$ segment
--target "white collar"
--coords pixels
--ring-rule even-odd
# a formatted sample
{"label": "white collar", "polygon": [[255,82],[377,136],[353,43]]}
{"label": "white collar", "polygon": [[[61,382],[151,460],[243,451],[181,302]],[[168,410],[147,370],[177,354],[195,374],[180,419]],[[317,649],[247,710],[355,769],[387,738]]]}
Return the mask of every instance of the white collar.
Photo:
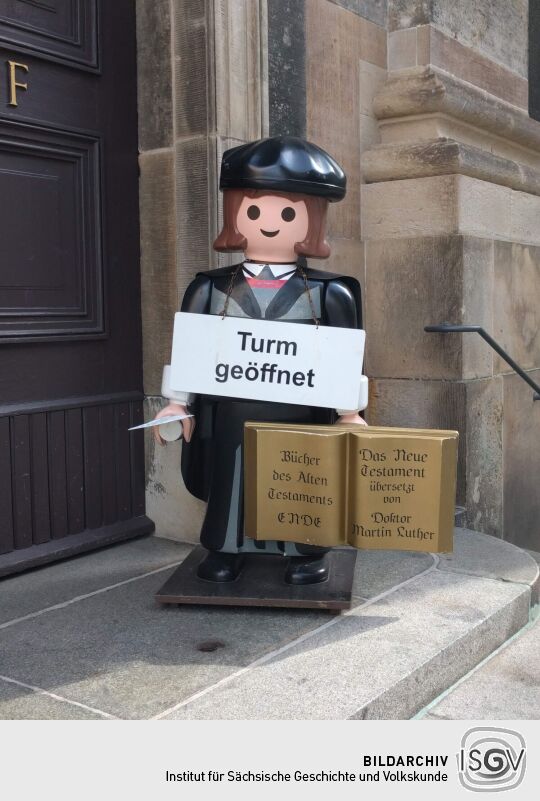
{"label": "white collar", "polygon": [[272,264],[249,261],[245,261],[244,265],[253,275],[258,276],[265,266],[269,267],[276,278],[278,278],[288,273],[291,273],[296,270],[297,265],[295,263],[285,264]]}

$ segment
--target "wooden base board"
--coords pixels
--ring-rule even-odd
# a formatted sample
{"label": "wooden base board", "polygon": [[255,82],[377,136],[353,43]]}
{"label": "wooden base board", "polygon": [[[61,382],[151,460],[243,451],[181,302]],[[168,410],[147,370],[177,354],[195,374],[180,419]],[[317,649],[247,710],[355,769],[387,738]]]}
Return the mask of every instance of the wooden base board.
{"label": "wooden base board", "polygon": [[282,556],[247,554],[242,572],[235,581],[219,584],[200,579],[195,571],[208,551],[199,546],[194,549],[156,594],[156,600],[163,604],[182,604],[327,609],[338,613],[351,607],[352,586],[357,552],[353,549],[333,549],[329,554],[329,577],[327,581],[317,584],[298,586],[285,583],[284,576],[286,561]]}

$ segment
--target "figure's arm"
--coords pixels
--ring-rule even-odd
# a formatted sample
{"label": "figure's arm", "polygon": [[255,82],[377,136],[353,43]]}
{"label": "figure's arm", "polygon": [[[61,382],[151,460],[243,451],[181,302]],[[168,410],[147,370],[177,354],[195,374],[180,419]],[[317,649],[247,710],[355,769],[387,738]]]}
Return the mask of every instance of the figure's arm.
{"label": "figure's arm", "polygon": [[204,314],[209,313],[212,288],[212,283],[209,277],[205,275],[197,275],[186,289],[181,306],[181,311],[186,312]]}
{"label": "figure's arm", "polygon": [[[356,296],[351,289],[345,282],[337,280],[329,283],[326,291],[325,304],[327,324],[335,327],[356,328],[362,328],[362,316],[360,298],[360,287],[358,286]],[[350,410],[336,409],[339,416],[338,423],[354,423],[366,426],[365,420],[357,413],[367,407],[368,399],[368,382],[366,377],[362,375],[361,396],[358,409]]]}
{"label": "figure's arm", "polygon": [[360,302],[360,286],[357,287],[357,298],[353,293],[352,289],[343,281],[339,280],[334,280],[329,282],[326,289],[325,302],[326,317],[328,325],[335,327],[356,328],[362,328],[362,314]]}
{"label": "figure's arm", "polygon": [[[180,311],[194,313],[208,313],[210,308],[211,288],[211,280],[207,277],[199,274],[189,285],[185,292]],[[188,414],[188,407],[194,398],[190,393],[173,390],[169,385],[170,365],[165,365],[163,372],[161,395],[169,400],[169,404],[156,415],[156,419],[170,415]],[[195,420],[192,416],[181,421],[185,441],[189,442],[191,438],[195,424]],[[154,427],[154,434],[156,441],[162,445],[166,444],[159,433],[159,427]]]}

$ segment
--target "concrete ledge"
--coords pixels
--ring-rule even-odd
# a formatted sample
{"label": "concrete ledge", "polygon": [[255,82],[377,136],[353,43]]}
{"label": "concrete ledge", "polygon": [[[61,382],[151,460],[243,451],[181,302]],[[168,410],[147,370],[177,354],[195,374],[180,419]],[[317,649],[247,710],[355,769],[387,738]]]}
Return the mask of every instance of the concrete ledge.
{"label": "concrete ledge", "polygon": [[492,536],[464,528],[456,532],[454,553],[439,556],[438,570],[453,572],[521,584],[531,589],[531,606],[538,602],[540,582],[540,570],[538,564],[532,555],[503,540],[496,539],[494,545]]}
{"label": "concrete ledge", "polygon": [[[361,605],[342,617],[323,625],[259,660],[248,669],[184,701],[166,716],[176,719],[304,719],[402,719],[409,718],[476,665],[528,622],[531,597],[531,586],[537,579],[538,571],[531,556],[496,539],[457,529],[454,572],[449,572],[447,562],[435,565],[409,580]],[[466,561],[472,550],[474,554],[471,565]],[[484,561],[490,564],[488,579]],[[515,583],[508,575],[520,578]]]}
{"label": "concrete ledge", "polygon": [[6,608],[0,628],[0,718],[257,719],[339,719],[408,718],[430,703],[525,625],[539,568],[532,556],[500,540],[457,528],[454,555],[441,559],[424,553],[360,552],[354,590],[356,607],[339,618],[319,611],[187,607],[164,609],[155,603],[154,595],[172,569],[187,553],[186,545],[151,537],[2,581],[2,595]]}
{"label": "concrete ledge", "polygon": [[376,95],[374,101],[374,112],[379,121],[430,113],[443,113],[469,124],[496,134],[536,151],[540,150],[540,124],[528,116],[527,112],[499,99],[485,91],[432,66],[427,66],[390,73],[387,82]]}
{"label": "concrete ledge", "polygon": [[540,620],[536,620],[520,632],[477,669],[417,716],[420,720],[538,720],[540,716],[540,682],[538,677],[540,662]]}
{"label": "concrete ledge", "polygon": [[516,190],[540,196],[540,172],[532,167],[495,154],[474,146],[443,137],[414,144],[377,145],[363,154],[363,176],[367,183],[382,182],[403,179],[453,174],[465,175],[509,187]]}
{"label": "concrete ledge", "polygon": [[[432,24],[423,24],[416,27],[399,30],[390,33],[388,39],[388,51],[389,69],[394,70],[431,64],[496,96],[516,106],[527,109],[528,105],[528,87],[526,78],[517,71],[490,57],[469,42],[469,47],[460,41]],[[519,45],[512,39],[512,53],[516,52]],[[462,35],[464,20],[461,16],[459,28]],[[467,17],[472,10],[471,4],[467,3]],[[478,32],[478,28],[468,19],[472,29]],[[527,65],[523,65],[525,74]]]}

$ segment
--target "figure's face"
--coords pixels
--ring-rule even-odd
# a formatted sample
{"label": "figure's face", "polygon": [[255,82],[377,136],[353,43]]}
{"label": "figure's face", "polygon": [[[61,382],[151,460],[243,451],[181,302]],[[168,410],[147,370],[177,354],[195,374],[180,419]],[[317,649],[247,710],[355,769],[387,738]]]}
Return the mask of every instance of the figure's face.
{"label": "figure's face", "polygon": [[306,239],[309,224],[306,203],[302,200],[294,202],[287,198],[276,195],[265,195],[257,198],[244,197],[239,209],[236,222],[237,229],[247,240],[245,255],[249,258],[257,261],[286,263],[296,261],[295,244]]}

